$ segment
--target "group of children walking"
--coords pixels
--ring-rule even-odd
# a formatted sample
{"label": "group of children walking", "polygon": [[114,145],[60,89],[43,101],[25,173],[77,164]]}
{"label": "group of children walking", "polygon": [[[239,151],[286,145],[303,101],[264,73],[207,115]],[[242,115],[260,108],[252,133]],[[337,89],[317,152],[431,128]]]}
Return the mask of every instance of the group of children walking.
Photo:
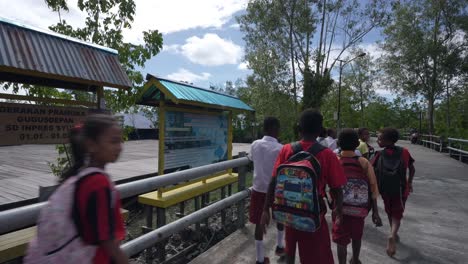
{"label": "group of children walking", "polygon": [[[329,229],[325,216],[328,208],[332,210],[332,241],[336,243],[338,262],[342,264],[347,262],[347,246],[352,243],[352,257],[349,263],[354,264],[361,263],[359,258],[365,218],[372,210],[372,221],[377,227],[382,226],[377,204],[378,196],[383,199],[391,230],[387,243],[386,253],[394,257],[399,239],[398,233],[407,198],[412,189],[412,183],[415,171],[413,159],[407,149],[396,146],[399,137],[398,130],[391,128],[385,128],[380,131],[377,142],[383,150],[376,152],[369,143],[369,129],[361,128],[357,132],[352,129],[344,129],[339,133],[336,152],[327,146],[334,145],[320,143],[321,138],[325,143],[322,115],[319,111],[308,109],[301,114],[299,122],[301,140],[282,146],[278,141],[280,126],[278,119],[269,116],[264,122],[264,137],[254,142],[251,147],[250,156],[254,164],[254,177],[249,216],[252,223],[256,225],[255,230],[256,263],[269,263],[263,244],[263,235],[272,218],[277,222],[277,240],[276,255],[285,257],[287,263],[294,263],[297,246],[301,263],[334,264]],[[334,130],[328,130],[331,139]]]}
{"label": "group of children walking", "polygon": [[[277,223],[277,240],[276,255],[286,257],[287,263],[295,263],[296,246],[299,251],[300,262],[304,264],[333,264],[329,229],[325,216],[328,208],[332,209],[332,240],[336,243],[339,263],[346,263],[347,245],[352,243],[352,264],[361,263],[359,258],[365,218],[372,210],[372,221],[377,227],[382,225],[377,206],[377,199],[381,194],[391,228],[386,254],[393,256],[396,252],[396,244],[399,240],[398,233],[406,201],[410,192],[415,171],[413,159],[407,149],[395,146],[399,136],[397,130],[388,127],[380,131],[377,144],[384,149],[375,153],[369,143],[369,130],[360,128],[358,133],[351,129],[345,129],[339,134],[338,143],[339,150],[337,154],[332,151],[335,136],[333,130],[328,130],[327,145],[317,143],[317,138],[322,132],[323,117],[317,110],[306,110],[301,115],[299,124],[302,140],[283,146],[278,142],[280,123],[277,118],[269,117],[264,120],[264,138],[253,142],[249,156],[254,162],[254,176],[249,217],[251,222],[256,225],[255,232],[256,263],[269,263],[263,244],[263,236],[272,217]],[[106,164],[117,161],[122,148],[122,132],[115,118],[108,115],[93,115],[71,130],[70,139],[73,163],[62,175],[62,182],[40,214],[37,227],[37,237],[30,243],[24,263],[128,263],[128,258],[118,246],[125,236],[124,224],[120,212],[120,198],[111,180],[105,171]],[[356,155],[356,148],[362,156]]]}

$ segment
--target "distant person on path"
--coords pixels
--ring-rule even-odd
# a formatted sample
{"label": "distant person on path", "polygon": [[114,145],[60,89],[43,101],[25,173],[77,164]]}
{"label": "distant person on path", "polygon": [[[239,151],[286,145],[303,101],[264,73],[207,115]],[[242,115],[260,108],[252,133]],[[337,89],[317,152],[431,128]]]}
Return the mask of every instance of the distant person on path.
{"label": "distant person on path", "polygon": [[77,263],[81,264],[96,263],[113,263],[124,264],[128,263],[127,257],[120,248],[120,243],[125,237],[124,223],[120,210],[121,206],[119,194],[116,190],[112,181],[105,171],[106,164],[116,162],[122,150],[122,132],[115,118],[109,115],[100,114],[88,116],[83,125],[72,128],[70,132],[70,140],[73,162],[70,167],[62,175],[62,183],[49,199],[47,204],[41,211],[38,221],[37,236],[30,244],[25,259],[25,263]]}
{"label": "distant person on path", "polygon": [[[278,138],[280,130],[280,121],[274,117],[266,117],[263,124],[264,132],[264,136],[262,139],[254,141],[251,147],[249,157],[253,162],[254,166],[253,187],[250,204],[249,213],[249,219],[251,223],[256,225],[255,230],[256,264],[270,263],[269,259],[265,256],[265,252],[263,240],[263,230],[260,224],[262,214],[266,195],[276,159],[283,145],[278,142]],[[284,228],[282,224],[277,224],[277,245],[275,253],[279,256],[284,256]]]}
{"label": "distant person on path", "polygon": [[343,191],[343,221],[341,225],[336,225],[336,217],[332,215],[333,222],[332,235],[333,240],[337,245],[337,252],[339,264],[346,264],[347,252],[347,247],[352,241],[352,250],[353,254],[349,263],[354,264],[361,264],[359,259],[365,219],[367,216],[370,208],[372,208],[372,221],[377,226],[382,226],[382,221],[379,215],[377,204],[377,199],[379,195],[377,182],[373,167],[367,159],[357,156],[354,151],[359,144],[358,134],[352,129],[344,129],[339,136],[338,143],[342,151],[339,155],[340,161],[342,165],[348,181]]}
{"label": "distant person on path", "polygon": [[336,141],[337,135],[336,130],[335,130],[331,128],[327,129],[327,134],[326,141],[328,145],[328,149],[329,147],[333,152],[336,148],[337,150],[337,139]]}
{"label": "distant person on path", "polygon": [[317,142],[325,147],[329,147],[327,139],[326,140],[327,134],[327,130],[324,128],[323,127],[320,131],[320,132],[317,138],[316,139]]}
{"label": "distant person on path", "polygon": [[[311,263],[318,264],[333,264],[333,257],[328,226],[325,216],[327,208],[324,201],[326,184],[328,185],[333,196],[336,200],[336,206],[334,210],[337,226],[342,222],[342,188],[346,183],[345,175],[337,157],[331,150],[320,145],[316,140],[322,129],[323,117],[319,111],[308,109],[301,114],[299,125],[302,136],[301,141],[285,145],[279,154],[273,172],[273,176],[269,186],[264,211],[262,217],[262,224],[268,225],[271,217],[270,208],[274,205],[273,212],[276,217],[283,215],[280,203],[285,201],[300,204],[306,208],[307,216],[312,213],[315,217],[311,221],[299,213],[293,208],[285,206],[284,210],[292,212],[284,220],[294,219],[289,226],[285,226],[286,253],[287,263],[294,263],[297,243],[301,263],[307,264]],[[314,169],[301,170],[301,168],[283,170],[282,167],[293,162],[296,158],[306,165],[312,164]],[[284,178],[289,179],[298,174],[296,180],[305,184],[298,184],[294,182],[285,182]],[[298,229],[301,225],[305,228],[313,227],[313,231],[302,231]],[[316,204],[311,208],[309,198],[318,200]],[[311,173],[303,178],[305,170]],[[284,195],[283,199],[278,196],[278,192]],[[300,160],[304,156],[308,158]],[[311,184],[312,176],[314,176]]]}
{"label": "distant person on path", "polygon": [[363,157],[364,157],[369,160],[372,159],[375,152],[374,148],[369,144],[370,136],[369,130],[366,128],[360,128],[358,129],[359,141],[360,143],[356,150],[359,150]]}
{"label": "distant person on path", "polygon": [[[385,128],[380,131],[378,138],[378,146],[385,148],[381,151],[377,152],[372,162],[374,166],[378,180],[379,190],[382,196],[389,221],[391,230],[387,245],[387,255],[394,256],[396,252],[396,245],[399,241],[398,230],[399,230],[405,207],[406,202],[410,192],[414,192],[412,184],[415,173],[414,160],[407,149],[395,145],[399,138],[399,134],[397,130],[393,128]],[[409,174],[407,178],[407,170],[409,170]]]}

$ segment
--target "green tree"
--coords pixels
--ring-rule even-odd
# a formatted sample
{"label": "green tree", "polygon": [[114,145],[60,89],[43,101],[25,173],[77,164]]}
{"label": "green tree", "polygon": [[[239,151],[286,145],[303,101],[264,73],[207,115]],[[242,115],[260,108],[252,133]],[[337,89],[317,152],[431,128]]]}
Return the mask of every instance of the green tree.
{"label": "green tree", "polygon": [[[303,92],[303,103],[302,108],[315,107],[320,107],[323,98],[328,92],[333,82],[330,74],[338,58],[331,58],[331,51],[337,47],[338,40],[342,46],[339,51],[339,57],[348,49],[359,43],[363,37],[384,20],[385,13],[383,8],[385,1],[375,0],[363,4],[359,1],[330,0],[312,1],[286,0],[250,0],[246,12],[238,18],[241,30],[245,33],[244,39],[246,43],[246,59],[255,74],[263,77],[274,75],[277,79],[282,81],[281,89],[292,96],[295,102],[295,112],[298,111],[299,93]],[[317,14],[321,16],[321,29],[319,35],[315,34],[318,19]],[[272,63],[277,67],[267,67],[264,63]],[[315,71],[312,64],[315,60]],[[342,38],[337,38],[338,34]],[[314,48],[314,39],[316,44]]]}
{"label": "green tree", "polygon": [[[337,62],[345,52],[359,44],[365,36],[375,28],[386,23],[388,16],[386,10],[386,1],[376,0],[366,2],[354,0],[355,1],[333,0],[323,0],[317,2],[316,10],[321,13],[320,28],[321,28],[316,50],[314,51],[315,71],[313,71],[306,66],[303,72],[304,76],[304,92],[303,107],[321,107],[322,98],[328,93],[333,82],[330,76]],[[331,50],[336,50],[338,46],[338,57],[333,57]]]}
{"label": "green tree", "polygon": [[441,98],[444,88],[444,81],[448,78],[456,80],[453,76],[456,68],[460,67],[456,58],[463,55],[462,51],[467,49],[467,41],[458,41],[460,34],[458,21],[462,18],[467,18],[467,0],[442,1],[438,0],[416,0],[412,1],[398,1],[392,7],[392,19],[384,31],[385,39],[382,46],[386,52],[382,65],[386,73],[386,81],[392,89],[400,91],[406,95],[425,97],[428,113],[429,132],[434,133],[434,106],[437,100]]}
{"label": "green tree", "polygon": [[[363,57],[353,61],[352,63],[349,63],[349,71],[344,71],[343,75],[343,82],[348,83],[355,92],[359,102],[360,119],[359,126],[365,126],[366,120],[366,113],[365,108],[371,98],[372,93],[374,88],[373,86],[376,81],[376,77],[378,73],[377,69],[372,57],[368,54]],[[364,50],[358,48],[351,50],[351,57],[355,57],[360,54],[364,53]]]}

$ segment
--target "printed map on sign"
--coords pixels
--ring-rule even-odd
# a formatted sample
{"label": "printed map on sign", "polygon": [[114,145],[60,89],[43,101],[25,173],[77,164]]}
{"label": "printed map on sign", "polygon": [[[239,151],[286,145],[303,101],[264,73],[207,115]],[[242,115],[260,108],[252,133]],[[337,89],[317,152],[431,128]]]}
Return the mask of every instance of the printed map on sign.
{"label": "printed map on sign", "polygon": [[226,160],[228,156],[228,129],[227,116],[221,114],[217,115],[186,113],[187,112],[166,111],[165,134],[165,144],[164,167],[165,170],[178,168],[185,169],[197,167]]}

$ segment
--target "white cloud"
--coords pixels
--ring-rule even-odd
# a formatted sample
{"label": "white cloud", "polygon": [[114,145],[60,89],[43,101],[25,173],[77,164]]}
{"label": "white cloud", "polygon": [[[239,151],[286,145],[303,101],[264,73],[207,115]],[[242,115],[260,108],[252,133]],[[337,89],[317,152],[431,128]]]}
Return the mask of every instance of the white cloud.
{"label": "white cloud", "polygon": [[202,28],[223,28],[221,27],[231,20],[233,14],[239,11],[244,10],[248,1],[246,0],[207,0],[199,1],[181,0],[161,1],[147,0],[136,0],[137,11],[135,17],[132,29],[125,32],[126,39],[141,42],[142,38],[141,32],[144,30],[156,29],[165,34],[177,32],[189,29]]}
{"label": "white cloud", "polygon": [[178,71],[171,74],[167,75],[167,78],[177,81],[184,81],[192,83],[191,82],[208,80],[211,76],[211,74],[206,72],[199,74],[194,73],[184,68],[180,68]]}
{"label": "white cloud", "polygon": [[179,53],[180,51],[180,45],[176,44],[171,44],[173,45],[163,45],[163,51],[168,52]]}
{"label": "white cloud", "polygon": [[216,34],[208,33],[201,38],[194,36],[187,39],[185,44],[180,47],[179,51],[192,62],[198,64],[208,66],[216,66],[228,64],[237,64],[243,56],[243,51],[242,47],[232,42],[232,41],[221,38]]}
{"label": "white cloud", "polygon": [[236,24],[233,24],[229,26],[229,28],[238,29],[240,28],[240,26],[237,22]]}
{"label": "white cloud", "polygon": [[243,62],[239,64],[238,67],[239,70],[246,70],[250,69],[247,67],[249,66],[248,62]]}
{"label": "white cloud", "polygon": [[[142,31],[153,29],[165,34],[177,32],[189,29],[202,28],[220,28],[231,20],[234,13],[245,9],[248,0],[205,0],[201,1],[179,0],[164,1],[146,0],[136,0],[136,12],[134,16],[134,21],[130,30],[124,30],[124,39],[133,43],[143,43]],[[45,29],[59,21],[58,14],[48,9],[44,1],[34,0],[11,1],[3,0],[0,3],[0,10],[5,10],[1,16],[27,24],[36,26]],[[73,26],[83,26],[85,22],[86,13],[80,11],[77,6],[77,0],[67,0],[69,12],[61,12],[62,19],[64,19]]]}
{"label": "white cloud", "polygon": [[[42,29],[48,29],[49,26],[59,22],[59,18],[58,13],[54,12],[47,8],[47,6],[44,1],[30,0],[24,0],[22,1],[0,1],[0,10],[8,10],[1,14],[2,17],[32,26],[38,27]],[[61,12],[62,19],[66,20],[70,24],[74,26],[84,26],[85,23],[86,13],[80,11],[77,6],[77,0],[71,0],[66,2],[68,2],[69,12]]]}

